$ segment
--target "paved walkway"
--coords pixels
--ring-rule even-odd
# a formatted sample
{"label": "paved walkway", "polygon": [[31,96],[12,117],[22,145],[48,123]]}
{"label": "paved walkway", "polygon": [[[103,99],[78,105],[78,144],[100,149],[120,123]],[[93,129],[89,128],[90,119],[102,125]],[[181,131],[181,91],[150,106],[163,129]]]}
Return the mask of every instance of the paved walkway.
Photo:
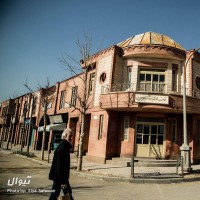
{"label": "paved walkway", "polygon": [[[193,181],[200,181],[200,165],[192,165],[193,171],[192,173],[184,173],[184,176],[182,177],[176,173],[176,167],[134,167],[134,178],[131,177],[131,167],[123,167],[118,165],[102,164],[93,162],[89,162],[84,159],[81,172],[76,172],[77,162],[77,158],[71,153],[71,173],[75,173],[81,176],[88,178],[102,179],[106,180],[115,181],[120,181],[144,183],[174,183],[188,181],[186,182]],[[31,158],[34,162],[41,162],[46,165],[50,166],[52,161],[53,151],[49,156],[49,163],[48,160],[48,154],[45,150],[45,156],[44,160],[41,160],[41,151],[38,151],[30,149],[30,152],[33,153],[37,157]],[[18,145],[12,147],[11,151],[15,152],[20,150],[21,147]],[[26,150],[24,147],[23,151],[26,152]],[[3,148],[5,150],[5,144]],[[180,168],[179,171],[180,173]]]}

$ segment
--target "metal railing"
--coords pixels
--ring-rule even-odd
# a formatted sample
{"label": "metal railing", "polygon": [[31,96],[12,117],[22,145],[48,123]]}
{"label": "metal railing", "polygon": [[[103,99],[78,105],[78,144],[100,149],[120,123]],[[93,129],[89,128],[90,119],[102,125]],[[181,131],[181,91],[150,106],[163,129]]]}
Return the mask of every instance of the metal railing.
{"label": "metal railing", "polygon": [[134,89],[134,84],[127,83],[123,83],[121,84],[113,84],[111,87],[111,92],[122,91],[133,91]]}
{"label": "metal railing", "polygon": [[[129,83],[123,83],[119,84],[112,84],[111,86],[107,85],[101,87],[101,94],[107,94],[111,92],[113,93],[118,92],[147,92],[158,93],[162,93],[164,94],[169,93],[181,95],[182,93],[182,86],[181,88],[177,88],[177,91],[173,91],[171,90],[167,91],[167,85],[163,83],[157,84],[141,83],[137,84]],[[186,93],[189,97],[190,96],[200,99],[200,90],[194,89],[192,91],[188,88],[186,88]]]}
{"label": "metal railing", "polygon": [[183,156],[178,155],[176,159],[176,173],[179,174],[179,170],[178,170],[180,166],[181,170],[181,175],[183,178]]}
{"label": "metal railing", "polygon": [[111,87],[108,85],[102,86],[101,89],[101,93],[104,94],[111,92],[115,92],[128,91],[136,91],[135,86],[137,85],[130,83],[123,83],[121,84],[112,84]]}
{"label": "metal railing", "polygon": [[156,84],[142,83],[138,84],[128,83],[123,83],[119,84],[112,84],[111,87],[108,85],[102,86],[101,89],[101,93],[104,94],[111,92],[115,92],[130,91],[132,92],[137,91],[155,92],[158,93],[165,93],[165,91],[166,85],[164,83],[160,84]]}
{"label": "metal railing", "polygon": [[[131,161],[131,177],[134,178],[138,177],[147,178],[151,177],[152,179],[152,177],[157,178],[161,178],[162,176],[165,177],[165,174],[161,172],[158,171],[156,167],[155,166],[155,171],[149,172],[150,171],[146,172],[145,172],[143,168],[143,173],[138,175],[139,174],[135,174],[135,160],[134,156],[132,156]],[[176,163],[176,173],[175,171],[169,174],[167,174],[168,178],[171,176],[172,177],[177,177],[175,178],[182,177],[184,176],[183,169],[183,157],[184,156],[178,155],[174,157],[173,158],[173,159]],[[174,175],[176,174],[177,176]],[[179,170],[180,168],[180,172]]]}

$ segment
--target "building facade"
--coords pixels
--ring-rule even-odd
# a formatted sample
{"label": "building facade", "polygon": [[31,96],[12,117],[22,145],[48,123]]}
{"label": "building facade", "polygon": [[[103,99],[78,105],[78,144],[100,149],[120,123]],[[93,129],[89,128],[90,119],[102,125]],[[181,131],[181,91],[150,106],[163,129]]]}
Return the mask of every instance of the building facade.
{"label": "building facade", "polygon": [[[85,125],[86,123],[83,149],[87,159],[93,161],[105,163],[107,159],[114,157],[150,157],[168,159],[180,154],[180,147],[183,141],[183,70],[186,69],[186,93],[188,141],[191,151],[191,159],[192,163],[200,163],[200,53],[193,50],[186,50],[174,40],[167,36],[157,33],[151,32],[147,32],[142,34],[134,36],[116,45],[110,47],[93,55],[88,59],[92,67],[88,68],[87,79],[87,97],[89,104],[86,114]],[[45,149],[54,149],[60,140],[61,134],[65,127],[69,126],[72,130],[75,136],[73,141],[75,152],[78,148],[79,140],[81,129],[81,116],[78,108],[81,108],[79,98],[83,98],[83,83],[81,77],[85,74],[80,74],[60,82],[48,89],[47,95],[49,99],[46,121],[46,128]],[[35,99],[34,111],[32,117],[33,125],[29,143],[33,149],[41,150],[43,138],[44,122],[44,117],[43,104],[41,103],[42,91],[38,91],[34,94],[27,94],[12,101],[19,102],[15,112],[15,117],[16,121],[12,120],[13,116],[6,110],[11,100],[1,103],[1,122],[0,126],[1,130],[1,137],[3,141],[7,141],[9,129],[12,133],[11,136],[13,144],[27,144],[27,133],[30,117],[30,105],[27,113],[24,111],[26,103],[30,104],[31,95],[33,95]],[[20,130],[24,131],[26,136],[21,137]],[[186,67],[184,67],[187,60],[188,62]]]}

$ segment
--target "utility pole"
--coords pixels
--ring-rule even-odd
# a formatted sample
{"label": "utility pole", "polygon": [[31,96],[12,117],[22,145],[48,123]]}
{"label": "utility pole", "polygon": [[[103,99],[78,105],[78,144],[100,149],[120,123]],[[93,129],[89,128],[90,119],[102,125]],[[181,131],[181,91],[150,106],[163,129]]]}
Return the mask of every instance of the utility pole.
{"label": "utility pole", "polygon": [[186,60],[184,65],[183,74],[183,143],[181,147],[180,146],[181,154],[182,158],[183,156],[183,164],[184,170],[190,172],[192,171],[191,164],[191,153],[190,155],[191,148],[188,144],[187,137],[187,116],[186,99],[186,68],[189,61],[195,52],[197,52],[200,48],[199,48],[195,50],[191,53],[191,54]]}

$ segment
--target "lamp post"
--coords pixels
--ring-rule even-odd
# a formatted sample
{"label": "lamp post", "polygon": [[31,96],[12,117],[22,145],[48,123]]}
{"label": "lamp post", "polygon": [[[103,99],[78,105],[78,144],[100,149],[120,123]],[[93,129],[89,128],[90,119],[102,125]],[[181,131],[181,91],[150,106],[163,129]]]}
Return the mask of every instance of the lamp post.
{"label": "lamp post", "polygon": [[186,104],[186,68],[189,61],[195,52],[197,52],[200,48],[196,49],[195,49],[186,60],[184,65],[183,74],[183,143],[181,147],[180,148],[181,152],[181,156],[183,156],[183,164],[184,170],[188,171],[188,172],[192,171],[191,165],[191,161],[190,152],[191,148],[188,144],[187,137],[187,121]]}

